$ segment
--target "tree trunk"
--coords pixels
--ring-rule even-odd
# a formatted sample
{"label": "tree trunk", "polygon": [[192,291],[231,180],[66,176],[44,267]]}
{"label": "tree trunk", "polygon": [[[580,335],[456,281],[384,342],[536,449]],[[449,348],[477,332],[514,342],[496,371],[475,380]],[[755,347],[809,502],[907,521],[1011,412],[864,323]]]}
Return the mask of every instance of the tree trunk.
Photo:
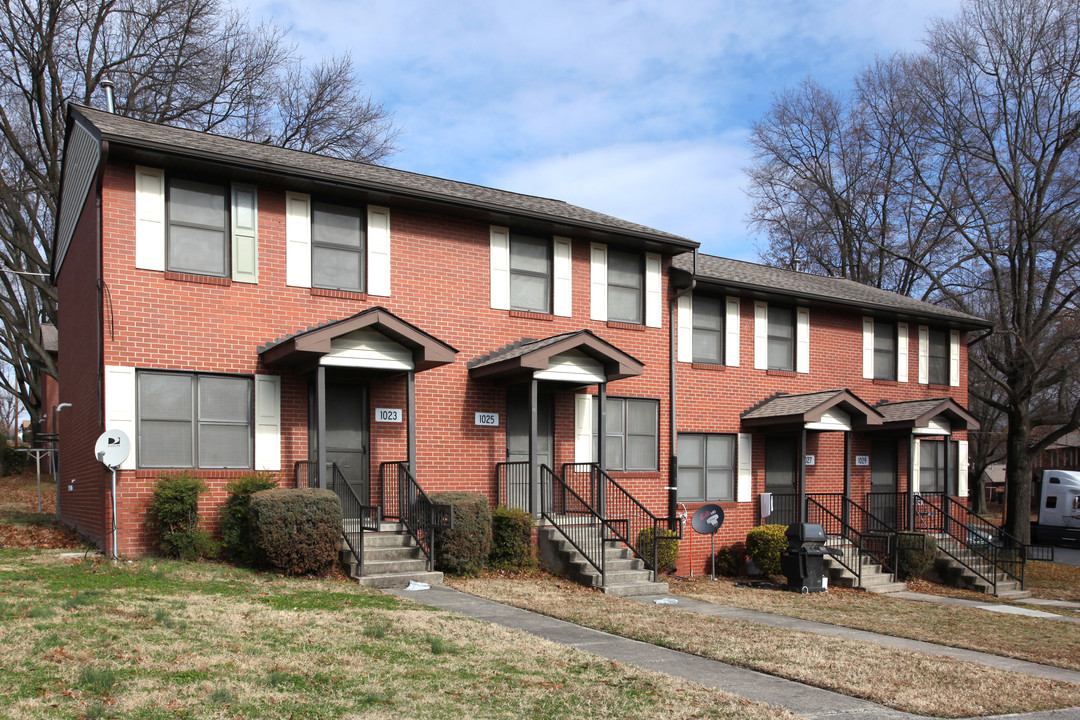
{"label": "tree trunk", "polygon": [[985,472],[985,468],[977,470],[969,479],[969,504],[973,512],[982,515],[987,515],[987,509],[984,482]]}
{"label": "tree trunk", "polygon": [[1030,452],[1030,417],[1026,407],[1015,405],[1009,411],[1006,447],[1006,464],[1005,531],[1024,544],[1030,543],[1031,486],[1032,458]]}

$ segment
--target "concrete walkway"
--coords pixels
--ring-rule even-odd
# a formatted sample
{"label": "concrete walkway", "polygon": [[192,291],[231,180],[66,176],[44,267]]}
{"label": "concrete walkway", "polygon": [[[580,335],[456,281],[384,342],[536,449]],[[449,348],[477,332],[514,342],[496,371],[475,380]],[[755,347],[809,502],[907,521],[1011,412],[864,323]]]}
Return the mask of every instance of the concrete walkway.
{"label": "concrete walkway", "polygon": [[[704,686],[729,692],[743,698],[786,708],[809,720],[849,718],[853,720],[888,720],[918,717],[863,700],[688,654],[613,635],[461,593],[445,586],[433,586],[428,590],[413,592],[398,589],[385,592],[473,618],[524,631],[545,639],[626,664],[686,679]],[[773,626],[846,637],[954,657],[995,667],[1080,683],[1080,673],[965,651],[774,615],[710,604],[679,597],[674,609],[747,620]],[[999,716],[1029,720],[1080,720],[1080,708],[1019,715]],[[640,600],[651,603],[665,595]]]}
{"label": "concrete walkway", "polygon": [[[937,595],[907,591],[890,593],[890,596],[907,600],[938,604],[970,607],[983,610],[1002,613],[1022,615],[1073,623],[1080,623],[1080,617],[1066,616],[1054,613],[1019,607],[1002,603],[986,602],[964,598]],[[1057,608],[1072,610],[1080,610],[1080,603],[1065,601],[1043,600],[1036,598],[1026,598],[1013,602],[1025,605],[1033,605],[1052,609]]]}

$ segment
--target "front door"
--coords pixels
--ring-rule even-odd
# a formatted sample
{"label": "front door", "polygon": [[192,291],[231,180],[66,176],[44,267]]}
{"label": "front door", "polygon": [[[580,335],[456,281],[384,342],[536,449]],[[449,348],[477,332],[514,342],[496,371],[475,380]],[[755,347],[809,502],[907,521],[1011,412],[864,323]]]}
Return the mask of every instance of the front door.
{"label": "front door", "polygon": [[765,491],[773,494],[772,514],[765,520],[769,524],[790,524],[798,521],[797,492],[798,465],[797,461],[798,443],[797,438],[789,436],[771,436],[765,438]]}
{"label": "front door", "polygon": [[[326,464],[336,463],[344,478],[362,504],[369,504],[368,415],[367,386],[363,384],[336,382],[328,382],[326,388]],[[337,477],[331,472],[328,476],[328,487],[333,489]]]}
{"label": "front door", "polygon": [[871,445],[871,489],[867,504],[868,512],[884,524],[884,527],[870,527],[874,531],[890,531],[897,528],[898,514],[897,479],[897,442],[895,438],[873,439]]}
{"label": "front door", "polygon": [[[529,462],[530,417],[529,386],[525,385],[507,389],[507,430],[506,455],[509,462]],[[539,392],[537,414],[537,465],[546,465],[553,470],[554,424],[552,394]],[[512,471],[508,476],[508,504],[512,507],[529,508],[528,474],[527,467],[521,472]]]}

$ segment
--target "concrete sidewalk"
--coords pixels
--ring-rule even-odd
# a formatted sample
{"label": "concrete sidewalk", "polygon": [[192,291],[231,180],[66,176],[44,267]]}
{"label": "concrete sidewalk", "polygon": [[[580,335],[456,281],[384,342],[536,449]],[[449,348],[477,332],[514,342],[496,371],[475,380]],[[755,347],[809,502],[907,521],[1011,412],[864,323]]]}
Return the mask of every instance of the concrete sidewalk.
{"label": "concrete sidewalk", "polygon": [[[688,654],[613,635],[461,593],[445,586],[433,586],[428,590],[412,592],[401,589],[385,591],[393,595],[532,634],[545,639],[626,664],[678,677],[751,700],[786,708],[807,719],[851,718],[855,720],[886,720],[918,717],[863,700]],[[853,638],[872,642],[879,637],[882,645],[912,642],[828,625],[694,601],[680,597],[673,609],[747,620],[777,627],[849,637],[844,632],[856,633]],[[977,662],[973,657],[983,658],[986,665],[1080,683],[1080,673],[965,651],[954,651],[967,654],[959,659]],[[1029,720],[1080,720],[1080,708],[1019,715],[999,716]],[[953,657],[954,649],[926,643],[918,643],[910,649]],[[641,601],[653,602],[659,596]]]}

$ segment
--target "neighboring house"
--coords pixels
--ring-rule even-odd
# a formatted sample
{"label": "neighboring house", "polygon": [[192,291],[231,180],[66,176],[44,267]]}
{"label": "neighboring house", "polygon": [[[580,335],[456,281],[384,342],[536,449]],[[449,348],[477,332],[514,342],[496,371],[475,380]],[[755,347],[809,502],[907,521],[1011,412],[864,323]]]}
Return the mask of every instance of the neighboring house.
{"label": "neighboring house", "polygon": [[[229,480],[254,470],[274,472],[282,485],[348,486],[362,505],[395,508],[399,480],[411,475],[424,491],[465,490],[539,513],[553,484],[564,481],[589,504],[615,503],[596,481],[605,474],[659,519],[715,501],[727,511],[716,544],[739,543],[764,514],[760,497],[768,492],[771,522],[797,520],[799,493],[840,493],[898,515],[907,489],[966,496],[967,331],[988,326],[980,319],[852,283],[696,254],[694,241],[556,201],[146,123],[74,105],[69,112],[54,272],[60,301],[60,400],[73,404],[62,416],[60,517],[102,547],[111,547],[109,475],[91,451],[104,429],[122,429],[132,440],[132,453],[118,472],[118,536],[121,555],[150,553],[154,543],[144,523],[153,483],[160,473],[184,469],[208,481],[202,512],[213,526]],[[683,543],[679,570],[708,568],[707,542]]]}
{"label": "neighboring house", "polygon": [[1033,470],[1038,471],[1045,469],[1074,470],[1080,470],[1080,431],[1075,431],[1066,434],[1038,454],[1033,463]]}

